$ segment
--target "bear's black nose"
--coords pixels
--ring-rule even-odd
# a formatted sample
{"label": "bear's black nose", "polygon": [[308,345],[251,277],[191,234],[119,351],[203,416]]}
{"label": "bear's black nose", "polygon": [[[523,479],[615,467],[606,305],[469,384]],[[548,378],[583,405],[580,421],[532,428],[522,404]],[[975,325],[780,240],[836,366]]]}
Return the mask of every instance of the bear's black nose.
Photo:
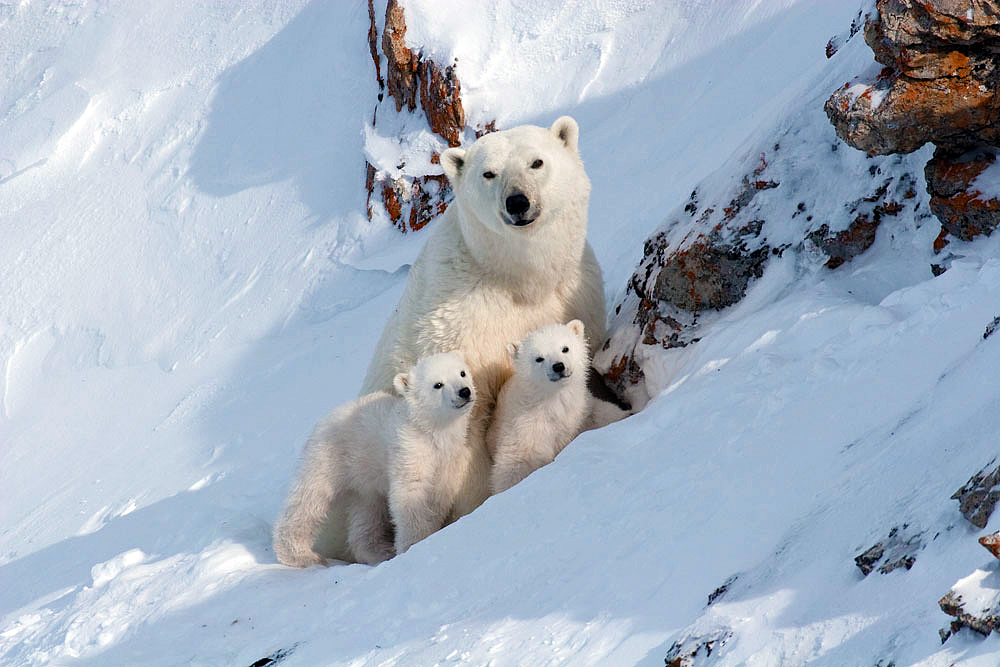
{"label": "bear's black nose", "polygon": [[512,215],[520,215],[526,212],[530,207],[530,201],[524,194],[518,193],[507,197],[505,204],[507,212]]}
{"label": "bear's black nose", "polygon": [[565,370],[565,366],[562,362],[558,362],[552,365],[552,367],[553,371],[557,373],[561,373]]}
{"label": "bear's black nose", "polygon": [[469,399],[471,395],[471,391],[469,387],[463,387],[458,391],[458,395],[463,399]]}

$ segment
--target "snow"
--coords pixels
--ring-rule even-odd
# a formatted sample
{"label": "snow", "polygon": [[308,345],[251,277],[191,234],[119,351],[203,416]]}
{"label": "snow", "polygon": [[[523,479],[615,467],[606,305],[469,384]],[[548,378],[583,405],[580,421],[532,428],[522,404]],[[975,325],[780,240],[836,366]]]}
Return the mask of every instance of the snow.
{"label": "snow", "polygon": [[996,159],[997,152],[994,152],[994,161],[981,172],[970,184],[968,190],[971,191],[977,191],[987,199],[996,198],[1000,193],[1000,160]]}
{"label": "snow", "polygon": [[[873,248],[833,272],[808,247],[775,257],[741,303],[716,315],[697,345],[647,357],[651,403],[636,416],[580,437],[552,464],[387,564],[291,570],[274,563],[269,533],[308,432],[331,407],[355,396],[381,327],[399,297],[422,235],[401,235],[364,217],[364,158],[395,169],[388,137],[431,141],[417,119],[403,116],[376,135],[367,128],[377,93],[363,3],[138,1],[129,3],[33,2],[0,5],[0,555],[0,662],[7,664],[249,664],[272,654],[287,664],[661,664],[676,641],[693,651],[705,638],[718,637],[714,665],[993,665],[1000,661],[1000,640],[959,633],[942,645],[936,631],[949,623],[936,601],[958,582],[995,580],[998,563],[975,542],[980,533],[963,519],[950,495],[993,457],[1000,420],[1000,339],[982,335],[1000,309],[1000,240],[952,241],[950,270],[931,276],[936,221],[927,215],[921,167],[930,154],[871,159],[837,142],[821,108],[826,96],[873,61],[860,37],[826,60],[823,45],[856,17],[858,5],[817,0],[558,3],[407,3],[408,43],[457,66],[470,123],[549,123],[562,112],[575,115],[593,188],[590,237],[604,268],[610,304],[619,300],[647,236],[676,215],[696,186],[705,201],[724,195],[776,140],[783,145],[772,176],[782,184],[753,199],[773,244],[801,239],[800,200],[835,232],[850,223],[849,203],[867,194],[869,168],[916,177],[917,198],[881,228]],[[852,559],[904,522],[926,543],[911,569],[862,576]],[[728,589],[709,606],[706,598],[726,581]],[[691,227],[673,228],[679,243]]]}

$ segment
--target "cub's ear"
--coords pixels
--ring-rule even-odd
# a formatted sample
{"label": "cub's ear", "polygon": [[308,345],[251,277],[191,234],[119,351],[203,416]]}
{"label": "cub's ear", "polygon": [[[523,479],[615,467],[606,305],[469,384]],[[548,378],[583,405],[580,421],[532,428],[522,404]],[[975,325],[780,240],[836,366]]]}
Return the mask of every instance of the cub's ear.
{"label": "cub's ear", "polygon": [[582,321],[578,319],[575,319],[566,324],[574,334],[578,336],[583,336],[584,332],[584,325]]}
{"label": "cub's ear", "polygon": [[572,153],[577,154],[578,150],[579,127],[576,121],[570,116],[562,116],[556,120],[550,128],[550,132],[556,136]]}
{"label": "cub's ear", "polygon": [[393,380],[393,386],[400,395],[405,396],[411,385],[411,378],[409,373],[398,373]]}
{"label": "cub's ear", "polygon": [[462,173],[465,162],[466,150],[459,148],[449,148],[444,151],[440,157],[441,164],[450,182],[454,185]]}
{"label": "cub's ear", "polygon": [[518,343],[507,343],[506,348],[509,355],[512,360],[516,360],[518,358],[519,348]]}

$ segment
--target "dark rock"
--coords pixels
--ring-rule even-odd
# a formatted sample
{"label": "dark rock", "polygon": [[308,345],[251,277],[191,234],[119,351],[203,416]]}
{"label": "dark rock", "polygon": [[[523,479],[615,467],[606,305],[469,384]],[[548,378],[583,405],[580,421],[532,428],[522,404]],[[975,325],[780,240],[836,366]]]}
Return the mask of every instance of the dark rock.
{"label": "dark rock", "polygon": [[939,219],[944,230],[963,241],[969,241],[980,235],[989,236],[1000,224],[1000,192],[982,192],[975,184],[977,177],[997,161],[998,148],[978,145],[975,149],[957,153],[939,148],[924,169],[928,190],[931,195],[930,208]]}
{"label": "dark rock", "polygon": [[381,61],[377,46],[377,30],[374,5],[373,0],[368,0],[369,28],[368,33],[369,51],[375,66],[376,76],[380,90],[384,89],[385,85],[381,72]]}
{"label": "dark rock", "polygon": [[861,554],[855,557],[855,562],[865,577],[872,572],[877,564],[883,558],[885,547],[884,543],[880,542],[874,545]]}
{"label": "dark rock", "polygon": [[950,591],[938,601],[939,606],[943,612],[956,618],[951,622],[949,631],[943,630],[939,632],[943,644],[951,636],[963,628],[967,628],[987,637],[991,632],[996,631],[1000,632],[1000,618],[997,614],[984,612],[977,616],[968,612],[965,608],[960,595],[956,595],[954,591]]}
{"label": "dark rock", "polygon": [[[381,40],[377,37],[374,3],[370,0],[368,41],[380,89],[385,88],[394,101],[397,112],[413,112],[420,108],[424,114],[431,130],[451,146],[459,146],[465,125],[460,84],[453,65],[444,66],[424,57],[405,45],[406,23],[404,9],[398,0],[387,0],[385,26]],[[392,176],[366,162],[367,214],[372,219],[375,206],[381,204],[392,223],[403,232],[419,230],[445,210],[452,197],[451,185],[443,174],[406,175]],[[438,156],[430,155],[430,162],[436,165]],[[495,129],[495,123],[489,123],[487,129]],[[384,77],[382,68],[383,58],[385,66]]]}
{"label": "dark rock", "polygon": [[852,203],[850,212],[856,216],[847,229],[832,233],[827,223],[809,233],[807,237],[812,243],[829,257],[826,266],[831,269],[835,269],[864,252],[875,242],[877,230],[884,217],[898,215],[903,209],[903,205],[892,196],[898,197],[903,190],[902,198],[907,198],[907,194],[912,191],[915,181],[911,174],[905,173],[897,177],[891,176],[882,181],[873,193]]}
{"label": "dark rock", "polygon": [[724,583],[712,592],[708,597],[707,606],[712,605],[716,600],[720,598],[728,591],[729,587],[737,581],[739,575],[733,575],[726,579]]}
{"label": "dark rock", "polygon": [[876,567],[881,574],[887,574],[901,567],[909,570],[915,562],[917,553],[923,548],[922,532],[910,530],[908,524],[902,524],[891,529],[886,539],[882,540],[855,557],[855,562],[864,576],[868,576]]}
{"label": "dark rock", "polygon": [[1000,325],[1000,316],[996,316],[987,326],[985,331],[983,335],[984,340],[988,339],[997,329]]}
{"label": "dark rock", "polygon": [[289,647],[279,649],[270,654],[251,663],[249,667],[270,667],[279,664],[292,654],[299,645],[299,642]]}
{"label": "dark rock", "polygon": [[859,215],[850,225],[847,229],[831,234],[828,225],[824,224],[817,230],[811,233],[808,237],[830,258],[825,265],[829,268],[834,269],[849,261],[869,248],[874,242],[879,221]]}
{"label": "dark rock", "polygon": [[464,113],[460,95],[460,85],[452,66],[443,67],[408,48],[405,43],[406,25],[404,11],[398,0],[388,0],[382,45],[387,61],[386,81],[389,93],[395,100],[397,112],[405,106],[410,111],[415,111],[418,101],[424,111],[432,130],[453,146],[460,145],[460,135],[465,126]]}
{"label": "dark rock", "polygon": [[702,656],[707,657],[711,656],[713,652],[720,650],[733,635],[729,630],[720,630],[711,634],[698,636],[688,636],[681,640],[673,643],[668,650],[665,660],[665,667],[693,667],[695,658]]}
{"label": "dark rock", "polygon": [[990,469],[996,459],[992,459],[984,468],[974,475],[959,489],[950,497],[959,501],[959,509],[968,521],[978,528],[985,528],[992,513],[997,503],[1000,499],[1000,465]]}
{"label": "dark rock", "polygon": [[658,275],[653,291],[655,297],[689,311],[724,308],[742,299],[750,280],[761,276],[770,252],[768,245],[749,251],[745,243],[716,245],[706,236],[695,241],[688,247],[669,256]]}

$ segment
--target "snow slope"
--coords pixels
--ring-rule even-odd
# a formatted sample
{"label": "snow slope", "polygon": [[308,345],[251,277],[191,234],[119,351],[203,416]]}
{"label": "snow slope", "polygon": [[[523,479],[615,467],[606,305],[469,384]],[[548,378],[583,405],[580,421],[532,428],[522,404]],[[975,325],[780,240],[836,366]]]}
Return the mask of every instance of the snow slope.
{"label": "snow slope", "polygon": [[[305,436],[328,408],[355,395],[382,324],[394,305],[421,239],[370,225],[364,216],[363,143],[377,88],[366,42],[367,6],[344,2],[65,2],[0,4],[0,606],[0,664],[250,664],[268,655],[287,664],[661,664],[676,641],[693,650],[708,637],[718,639],[707,665],[996,665],[1000,640],[961,633],[940,644],[938,598],[978,569],[985,589],[1000,589],[996,567],[948,496],[993,457],[1000,418],[1000,340],[982,334],[1000,310],[1000,239],[950,245],[951,269],[935,279],[928,270],[937,223],[914,208],[885,223],[872,250],[833,272],[806,248],[775,259],[741,304],[723,312],[699,344],[648,361],[654,399],[641,414],[579,438],[553,464],[387,564],[296,571],[275,565],[268,536]],[[786,213],[804,198],[837,228],[868,167],[920,176],[928,153],[870,161],[837,141],[820,108],[827,94],[873,60],[860,38],[849,40],[831,61],[822,52],[828,38],[846,32],[859,6],[820,0],[551,3],[408,1],[408,41],[457,66],[470,124],[497,118],[501,127],[574,114],[593,187],[590,238],[605,269],[609,302],[618,301],[647,236],[678,210],[694,187],[722,192],[773,142],[796,147],[781,186],[760,196],[773,238],[797,233]],[[853,557],[902,524],[922,547],[912,569],[861,577]],[[728,580],[727,591],[709,606],[706,597]]]}

